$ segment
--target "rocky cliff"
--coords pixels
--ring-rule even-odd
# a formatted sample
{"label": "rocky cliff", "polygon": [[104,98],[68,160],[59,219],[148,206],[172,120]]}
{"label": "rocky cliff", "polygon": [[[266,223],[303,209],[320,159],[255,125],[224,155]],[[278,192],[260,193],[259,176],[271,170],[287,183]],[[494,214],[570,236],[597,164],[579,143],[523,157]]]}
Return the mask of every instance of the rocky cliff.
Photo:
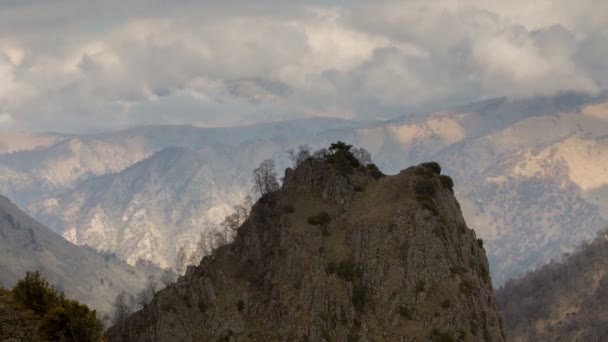
{"label": "rocky cliff", "polygon": [[497,310],[484,249],[473,231],[467,227],[452,191],[449,176],[439,176],[438,164],[411,167],[394,176],[384,176],[365,168],[345,169],[325,161],[309,159],[294,170],[287,169],[282,189],[263,197],[255,204],[247,221],[240,227],[236,239],[202,260],[199,266],[188,268],[187,273],[174,284],[158,293],[150,304],[110,330],[109,334],[112,341],[422,341],[428,340],[504,341],[504,332]]}

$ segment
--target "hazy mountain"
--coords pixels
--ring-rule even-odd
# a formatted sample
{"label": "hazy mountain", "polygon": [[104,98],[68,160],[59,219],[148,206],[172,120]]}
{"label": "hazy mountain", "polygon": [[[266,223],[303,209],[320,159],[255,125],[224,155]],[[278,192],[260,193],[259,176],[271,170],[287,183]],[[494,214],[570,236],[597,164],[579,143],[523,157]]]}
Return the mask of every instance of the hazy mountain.
{"label": "hazy mountain", "polygon": [[67,241],[23,212],[6,198],[0,195],[0,281],[4,287],[11,287],[18,280],[25,276],[26,271],[38,270],[52,283],[71,297],[75,298],[102,312],[108,312],[115,296],[123,290],[134,294],[143,286],[149,275],[160,276],[160,270],[144,264],[132,267],[112,255],[102,255],[96,252],[92,248],[77,246]]}
{"label": "hazy mountain", "polygon": [[380,177],[363,168],[354,168],[337,152],[335,158],[307,160],[294,170],[287,169],[282,189],[264,196],[257,202],[232,243],[216,249],[212,256],[204,258],[199,266],[192,266],[178,282],[159,292],[150,304],[110,329],[109,338],[116,341],[216,341],[220,340],[289,341],[504,341],[504,330],[498,313],[484,250],[474,231],[467,227],[446,176],[440,177],[434,167],[411,167],[394,176]]}
{"label": "hazy mountain", "polygon": [[[593,98],[572,93],[559,96],[513,100],[505,98],[494,99],[424,115],[411,115],[384,122],[354,122],[330,119],[310,119],[227,128],[203,128],[188,126],[139,127],[119,132],[71,138],[46,148],[0,156],[0,188],[27,206],[33,215],[73,241],[115,251],[132,262],[140,255],[165,265],[170,260],[178,244],[165,248],[153,244],[168,234],[177,234],[178,243],[193,246],[192,235],[222,220],[229,207],[249,192],[251,171],[261,159],[272,157],[277,159],[278,171],[288,164],[285,149],[305,143],[318,148],[340,139],[368,149],[380,167],[390,173],[397,173],[401,165],[437,159],[456,182],[456,194],[462,204],[464,216],[486,242],[494,279],[498,283],[570,250],[579,242],[589,238],[608,221],[608,147],[608,97],[604,94]],[[185,148],[180,159],[159,151],[171,146]],[[199,194],[191,192],[190,188],[202,189]],[[132,235],[122,236],[128,230]]]}
{"label": "hazy mountain", "polygon": [[[134,164],[167,147],[186,147],[195,149],[214,144],[238,144],[248,141],[260,141],[281,142],[302,137],[308,137],[325,130],[356,127],[362,122],[323,118],[318,119],[296,120],[236,127],[218,128],[205,128],[189,126],[159,126],[139,127],[112,133],[75,136],[69,136],[52,145],[10,154],[0,154],[0,191],[17,203],[20,207],[27,207],[32,203],[50,196],[58,195],[73,188],[81,182],[93,177],[118,172]],[[28,140],[36,139],[44,140],[48,134],[27,135]],[[15,145],[27,145],[28,141],[19,141],[20,135],[16,135]]]}
{"label": "hazy mountain", "polygon": [[608,319],[605,314],[608,310],[608,233],[604,230],[595,240],[580,247],[574,254],[568,255],[560,262],[553,262],[518,279],[507,282],[497,293],[497,298],[511,341],[582,341],[597,342],[604,341],[608,335]]}
{"label": "hazy mountain", "polygon": [[253,166],[267,156],[280,153],[282,149],[274,144],[259,143],[236,146],[214,145],[195,150],[174,147],[165,149],[119,173],[92,178],[82,183],[73,190],[30,207],[42,219],[52,224],[53,228],[73,243],[89,245],[101,250],[112,251],[133,265],[140,259],[150,260],[162,266],[172,266],[177,247],[184,246],[189,249],[193,248],[201,233],[217,226],[223,218],[231,212],[231,206],[240,203],[244,196],[251,192],[251,178]]}

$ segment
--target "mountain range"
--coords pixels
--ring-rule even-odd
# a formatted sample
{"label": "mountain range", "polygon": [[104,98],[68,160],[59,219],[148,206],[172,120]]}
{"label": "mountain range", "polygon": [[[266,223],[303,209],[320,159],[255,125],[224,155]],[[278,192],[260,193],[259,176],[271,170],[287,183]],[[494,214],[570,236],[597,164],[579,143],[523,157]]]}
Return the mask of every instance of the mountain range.
{"label": "mountain range", "polygon": [[572,250],[580,242],[591,238],[608,223],[608,113],[608,95],[589,96],[567,93],[558,96],[521,99],[498,98],[422,115],[410,115],[387,121],[367,122],[318,118],[237,127],[213,128],[186,126],[138,127],[122,131],[89,135],[26,134],[0,157],[0,190],[34,216],[71,241],[114,253],[133,264],[141,257],[163,266],[170,265],[180,244],[193,250],[197,235],[216,226],[251,190],[251,171],[262,159],[275,158],[279,171],[290,165],[285,150],[307,143],[313,150],[339,140],[366,148],[378,166],[389,173],[397,173],[401,165],[433,160],[440,162],[457,184],[455,191],[467,220],[485,242],[493,279],[498,284]]}

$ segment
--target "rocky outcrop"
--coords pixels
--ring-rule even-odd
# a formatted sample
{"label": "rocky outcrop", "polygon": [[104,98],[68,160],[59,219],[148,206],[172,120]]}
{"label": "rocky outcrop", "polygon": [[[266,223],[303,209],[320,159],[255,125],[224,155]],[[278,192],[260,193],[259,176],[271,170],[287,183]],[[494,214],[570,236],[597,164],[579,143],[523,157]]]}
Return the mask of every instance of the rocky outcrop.
{"label": "rocky outcrop", "polygon": [[156,295],[152,303],[109,330],[111,341],[434,341],[504,341],[504,332],[497,310],[484,249],[473,230],[467,228],[452,190],[450,177],[438,175],[438,165],[424,165],[409,168],[397,175],[375,178],[363,167],[344,172],[331,163],[319,160],[308,160],[294,170],[287,169],[283,188],[260,199],[254,206],[248,219],[239,229],[236,239],[202,260],[199,266],[188,268],[186,275]]}

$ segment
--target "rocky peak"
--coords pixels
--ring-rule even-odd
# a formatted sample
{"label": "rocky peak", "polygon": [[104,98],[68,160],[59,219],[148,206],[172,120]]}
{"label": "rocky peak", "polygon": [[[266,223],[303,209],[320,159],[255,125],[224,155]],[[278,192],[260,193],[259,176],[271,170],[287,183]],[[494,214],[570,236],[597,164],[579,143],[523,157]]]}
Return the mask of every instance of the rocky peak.
{"label": "rocky peak", "polygon": [[286,169],[283,188],[261,198],[254,206],[248,219],[239,229],[236,239],[203,259],[198,267],[189,267],[185,276],[157,294],[150,304],[110,330],[110,339],[118,341],[457,341],[504,341],[504,332],[497,310],[483,244],[466,225],[451,189],[453,185],[449,177],[440,175],[440,166],[433,162],[409,168],[394,176],[384,176],[372,167],[347,168],[330,160],[309,159],[294,169]]}

